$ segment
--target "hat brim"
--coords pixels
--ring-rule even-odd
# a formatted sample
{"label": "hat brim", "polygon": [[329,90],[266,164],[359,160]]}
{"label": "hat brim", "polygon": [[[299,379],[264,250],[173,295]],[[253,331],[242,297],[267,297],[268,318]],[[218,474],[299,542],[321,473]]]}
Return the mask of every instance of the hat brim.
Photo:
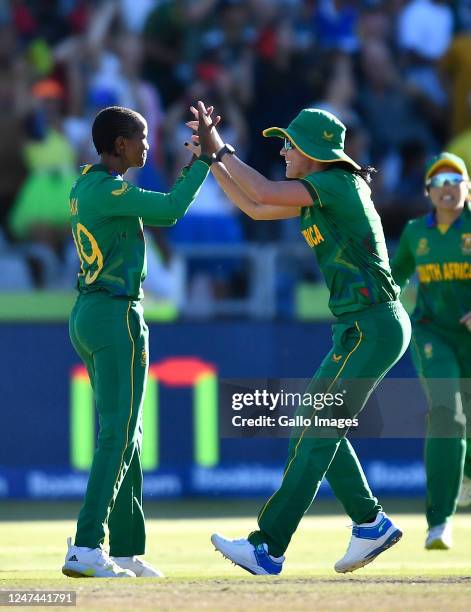
{"label": "hat brim", "polygon": [[440,158],[429,168],[425,177],[425,183],[439,168],[447,166],[453,168],[458,171],[459,174],[463,176],[465,180],[469,180],[469,177],[467,171],[463,172],[464,168],[458,164],[451,160],[447,158]]}
{"label": "hat brim", "polygon": [[317,161],[329,163],[343,161],[352,165],[355,169],[360,170],[361,166],[348,156],[343,149],[334,149],[326,147],[322,147],[315,145],[310,141],[298,133],[293,130],[277,127],[270,127],[262,131],[263,137],[269,137],[288,138],[299,152],[310,159]]}

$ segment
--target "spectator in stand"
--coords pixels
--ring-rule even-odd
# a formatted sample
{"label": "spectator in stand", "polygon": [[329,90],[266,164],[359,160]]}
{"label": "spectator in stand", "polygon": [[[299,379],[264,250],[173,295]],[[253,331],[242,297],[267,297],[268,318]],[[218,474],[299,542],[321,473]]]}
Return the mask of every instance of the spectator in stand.
{"label": "spectator in stand", "polygon": [[[261,134],[266,125],[271,125],[277,118],[286,121],[301,108],[308,105],[312,99],[313,93],[308,86],[307,75],[308,62],[306,56],[300,52],[292,24],[281,18],[279,11],[269,13],[269,19],[262,25],[255,43],[254,84],[253,100],[247,111],[249,126],[249,133],[253,134],[253,140],[250,144],[249,157],[250,163],[254,163],[260,171],[272,177],[279,173],[279,147],[268,148]],[[287,87],[287,82],[295,82],[297,87]],[[270,100],[270,104],[260,104],[259,100]]]}
{"label": "spectator in stand", "polygon": [[[219,128],[227,141],[234,142],[244,151],[247,140],[247,128],[242,114],[230,95],[232,88],[231,75],[221,66],[201,63],[196,70],[201,79],[188,89],[184,97],[168,110],[165,125],[166,148],[173,160],[174,171],[189,161],[187,150],[181,151],[181,143],[188,139],[188,132],[185,122],[190,104],[199,99],[209,99],[218,111],[224,112],[225,119]],[[192,207],[178,225],[169,230],[169,237],[172,244],[191,245],[239,245],[244,239],[239,212],[233,207],[223,192],[218,187],[214,177],[210,174],[200,190],[198,197],[198,206]],[[204,291],[208,300],[217,297],[229,296],[232,292],[232,284],[240,268],[239,262],[233,259],[223,260],[216,262],[202,259],[197,261],[190,269],[190,298],[194,287],[200,292]]]}
{"label": "spectator in stand", "polygon": [[394,12],[392,15],[391,2],[384,0],[369,1],[360,14],[358,22],[357,33],[360,42],[360,46],[370,41],[390,42],[392,38],[392,33],[394,22]]}
{"label": "spectator in stand", "polygon": [[428,154],[427,150],[422,141],[411,140],[403,142],[399,149],[399,166],[397,170],[398,175],[394,189],[389,193],[384,193],[381,198],[381,204],[379,208],[383,225],[388,236],[395,239],[399,238],[402,229],[408,220],[426,213],[428,209],[428,203],[423,188],[423,170]]}
{"label": "spectator in stand", "polygon": [[358,0],[319,0],[316,4],[313,15],[313,29],[320,48],[325,50],[336,49],[349,53],[355,52],[358,48],[357,25],[359,16],[359,12],[358,8],[359,4]]}
{"label": "spectator in stand", "polygon": [[[0,131],[4,145],[0,149],[0,166],[2,170],[0,174],[0,225],[5,221],[15,197],[25,177],[26,170],[23,158],[21,153],[24,139],[23,122],[28,96],[24,75],[26,68],[25,60],[14,54],[18,41],[13,29],[8,27],[1,27],[0,33]],[[15,143],[9,147],[7,143]]]}
{"label": "spectator in stand", "polygon": [[23,151],[29,173],[16,198],[10,217],[10,229],[13,236],[20,241],[29,241],[33,247],[26,252],[35,262],[35,281],[38,286],[53,285],[60,274],[60,264],[58,258],[62,256],[65,239],[70,235],[68,202],[70,186],[77,176],[75,165],[75,153],[62,132],[63,89],[59,83],[51,79],[38,82],[33,88],[32,93],[36,105],[27,118],[26,142]]}
{"label": "spectator in stand", "polygon": [[393,163],[397,165],[399,148],[402,143],[413,139],[422,141],[430,148],[434,144],[427,125],[421,118],[407,94],[407,90],[403,86],[398,70],[386,45],[376,41],[367,43],[362,47],[360,60],[362,77],[363,81],[359,98],[359,104],[362,117],[371,136],[372,162],[375,167],[380,167],[385,163]]}
{"label": "spectator in stand", "polygon": [[129,32],[136,34],[138,34],[142,32],[149,14],[155,7],[158,1],[159,0],[139,0],[137,3],[136,0],[119,0],[120,8],[120,13],[124,28]]}
{"label": "spectator in stand", "polygon": [[185,0],[163,0],[149,13],[143,30],[144,45],[143,77],[154,85],[161,94],[164,107],[168,107],[180,97],[182,91],[192,76],[184,63],[185,53],[185,32],[187,27],[185,17]]}
{"label": "spectator in stand", "polygon": [[360,122],[359,117],[353,106],[356,95],[352,61],[350,56],[342,52],[330,52],[323,57],[319,64],[320,68],[317,81],[319,87],[320,99],[313,102],[310,106],[325,110],[337,116],[342,122],[348,126],[353,124],[357,126]]}
{"label": "spectator in stand", "polygon": [[434,61],[439,60],[449,47],[453,31],[453,14],[446,0],[410,0],[404,7],[398,17],[398,44],[400,49],[413,55],[415,61]]}
{"label": "spectator in stand", "polygon": [[245,108],[252,101],[253,75],[253,55],[252,45],[255,39],[255,33],[253,28],[250,24],[249,15],[247,4],[244,0],[220,0],[218,4],[217,19],[215,26],[207,32],[202,41],[202,56],[200,60],[205,61],[209,54],[213,61],[223,66],[230,76],[233,87],[232,95],[234,102]]}
{"label": "spectator in stand", "polygon": [[446,136],[447,127],[445,117],[447,98],[438,74],[437,63],[449,47],[453,31],[453,13],[447,3],[440,0],[413,0],[404,7],[398,18],[398,46],[401,51],[400,59],[403,69],[404,80],[408,88],[409,98],[414,99],[421,115],[426,118],[435,136],[442,141]]}
{"label": "spectator in stand", "polygon": [[455,136],[461,133],[471,125],[471,26],[466,30],[456,35],[447,51],[441,60],[440,65],[442,73],[448,80],[451,105],[451,135]]}

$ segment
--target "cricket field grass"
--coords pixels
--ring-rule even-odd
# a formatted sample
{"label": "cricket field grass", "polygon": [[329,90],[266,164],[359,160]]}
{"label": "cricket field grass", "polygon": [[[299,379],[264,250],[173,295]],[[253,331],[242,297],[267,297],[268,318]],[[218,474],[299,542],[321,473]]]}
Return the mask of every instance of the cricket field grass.
{"label": "cricket field grass", "polygon": [[[60,569],[64,558],[66,537],[74,533],[74,513],[77,507],[49,506],[21,504],[0,507],[0,590],[74,590],[77,594],[77,607],[87,610],[203,610],[278,611],[291,612],[309,610],[377,611],[381,610],[422,611],[471,610],[471,514],[461,513],[454,520],[454,548],[449,551],[424,551],[425,522],[422,513],[389,512],[405,533],[401,542],[368,566],[352,574],[337,575],[332,565],[345,551],[350,535],[347,518],[318,503],[316,513],[306,515],[292,541],[282,575],[277,577],[255,577],[232,565],[215,552],[209,540],[210,534],[216,531],[231,537],[242,537],[255,527],[256,505],[235,502],[206,504],[180,502],[152,506],[148,522],[147,559],[162,569],[167,577],[163,579],[106,580],[102,579],[72,579],[62,576]],[[34,520],[30,516],[38,508]]]}

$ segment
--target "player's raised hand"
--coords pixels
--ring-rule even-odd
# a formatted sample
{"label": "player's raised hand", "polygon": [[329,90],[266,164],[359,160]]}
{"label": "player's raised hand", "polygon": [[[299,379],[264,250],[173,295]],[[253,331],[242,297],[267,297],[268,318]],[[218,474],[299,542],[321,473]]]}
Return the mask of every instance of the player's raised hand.
{"label": "player's raised hand", "polygon": [[203,102],[199,100],[197,109],[191,105],[190,109],[196,119],[185,124],[196,132],[192,137],[193,143],[201,146],[201,153],[210,155],[218,151],[224,144],[216,128],[222,118],[218,115],[213,120],[211,116],[214,110],[212,106],[206,108]]}
{"label": "player's raised hand", "polygon": [[200,146],[196,143],[192,142],[185,142],[184,144],[187,149],[195,156],[193,159],[198,158],[201,154],[201,150]]}

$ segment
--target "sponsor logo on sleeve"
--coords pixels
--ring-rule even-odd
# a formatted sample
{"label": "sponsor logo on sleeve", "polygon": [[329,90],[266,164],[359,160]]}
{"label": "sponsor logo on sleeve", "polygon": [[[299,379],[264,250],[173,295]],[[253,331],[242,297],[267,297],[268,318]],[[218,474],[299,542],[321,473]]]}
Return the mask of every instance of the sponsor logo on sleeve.
{"label": "sponsor logo on sleeve", "polygon": [[122,186],[118,189],[116,189],[112,191],[112,195],[116,196],[120,196],[127,192],[129,188],[129,184],[127,182],[123,181]]}

